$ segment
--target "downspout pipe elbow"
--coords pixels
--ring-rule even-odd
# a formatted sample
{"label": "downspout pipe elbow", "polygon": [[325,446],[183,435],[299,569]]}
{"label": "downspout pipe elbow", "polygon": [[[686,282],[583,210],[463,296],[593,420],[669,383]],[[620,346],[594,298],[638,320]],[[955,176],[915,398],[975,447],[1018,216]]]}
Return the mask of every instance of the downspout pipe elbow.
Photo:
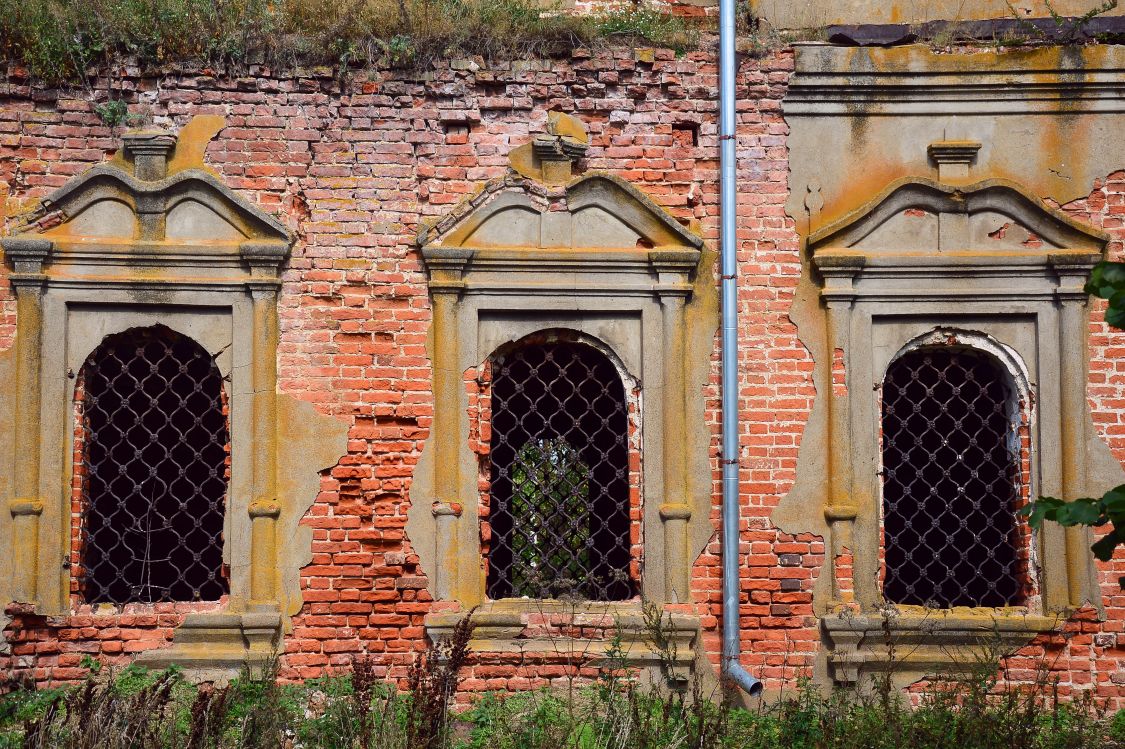
{"label": "downspout pipe elbow", "polygon": [[725,676],[736,685],[752,697],[758,696],[762,692],[763,686],[761,681],[752,675],[735,660],[731,660],[727,665],[725,672]]}

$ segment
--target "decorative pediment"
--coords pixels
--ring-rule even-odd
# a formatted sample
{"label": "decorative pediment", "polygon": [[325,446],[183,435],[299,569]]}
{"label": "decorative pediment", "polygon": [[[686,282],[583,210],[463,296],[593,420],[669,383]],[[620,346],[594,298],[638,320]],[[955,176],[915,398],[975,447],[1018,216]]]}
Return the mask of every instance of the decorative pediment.
{"label": "decorative pediment", "polygon": [[1108,239],[1107,235],[1082,225],[1013,184],[1002,180],[988,180],[965,186],[952,186],[922,178],[897,181],[863,208],[842,220],[812,234],[808,241],[815,256],[848,254],[886,262],[890,256],[928,256],[932,259],[1001,256],[1052,255],[1063,252],[1101,255]]}
{"label": "decorative pediment", "polygon": [[253,266],[271,266],[274,271],[287,255],[292,239],[284,226],[230,191],[205,169],[191,168],[167,175],[167,164],[176,139],[162,133],[133,133],[125,136],[124,151],[133,164],[111,162],[88,170],[42,201],[38,210],[2,242],[5,250],[12,259],[39,254],[46,266],[115,264],[128,265],[142,264],[172,267],[238,262]]}
{"label": "decorative pediment", "polygon": [[571,182],[559,196],[549,196],[528,180],[508,178],[490,183],[477,195],[436,225],[423,230],[420,240],[424,248],[559,250],[598,249],[602,250],[649,249],[698,251],[703,239],[690,231],[633,186],[613,175],[596,173]]}

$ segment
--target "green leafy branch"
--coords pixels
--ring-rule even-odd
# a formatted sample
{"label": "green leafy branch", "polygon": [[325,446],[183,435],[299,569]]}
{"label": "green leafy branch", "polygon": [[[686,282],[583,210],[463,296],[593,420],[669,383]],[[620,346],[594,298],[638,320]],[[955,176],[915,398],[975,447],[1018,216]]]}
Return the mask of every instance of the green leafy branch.
{"label": "green leafy branch", "polygon": [[[1081,498],[1069,501],[1051,497],[1043,497],[1021,510],[1029,519],[1029,524],[1034,528],[1039,528],[1045,520],[1053,521],[1065,527],[1082,526],[1097,527],[1112,523],[1113,530],[1093,544],[1091,548],[1096,558],[1104,562],[1112,559],[1116,547],[1125,542],[1125,484],[1106,492],[1101,498]],[[1120,579],[1125,588],[1125,576]]]}

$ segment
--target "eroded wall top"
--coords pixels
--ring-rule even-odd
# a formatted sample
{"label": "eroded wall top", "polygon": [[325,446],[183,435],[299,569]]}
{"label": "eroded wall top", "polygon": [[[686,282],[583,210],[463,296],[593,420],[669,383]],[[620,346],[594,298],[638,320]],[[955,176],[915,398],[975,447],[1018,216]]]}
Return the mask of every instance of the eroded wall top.
{"label": "eroded wall top", "polygon": [[[1013,14],[1004,0],[750,0],[751,7],[756,16],[769,22],[772,26],[783,29],[816,28],[834,25],[894,24],[915,24],[936,21],[968,21],[1012,18]],[[1058,14],[1065,16],[1080,16],[1100,4],[1090,0],[1055,0],[1052,4]],[[1019,16],[1029,18],[1044,17],[1048,14],[1042,0],[1012,0],[1011,7]],[[1103,14],[1116,16],[1125,15],[1125,4]]]}

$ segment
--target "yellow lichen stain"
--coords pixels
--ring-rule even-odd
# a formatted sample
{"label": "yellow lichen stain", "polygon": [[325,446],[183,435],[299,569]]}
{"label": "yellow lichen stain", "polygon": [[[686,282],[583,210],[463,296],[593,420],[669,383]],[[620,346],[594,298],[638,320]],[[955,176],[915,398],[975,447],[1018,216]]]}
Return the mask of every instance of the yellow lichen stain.
{"label": "yellow lichen stain", "polygon": [[206,148],[211,141],[225,126],[226,122],[222,115],[196,115],[179,132],[174,153],[168,164],[168,176],[187,169],[203,169],[216,174],[204,161]]}
{"label": "yellow lichen stain", "polygon": [[939,53],[923,43],[886,48],[855,47],[847,50],[845,60],[847,68],[854,71],[865,68],[883,73],[948,73],[991,71],[997,74],[1009,73],[1038,75],[1036,82],[1066,81],[1067,71],[1075,69],[1114,69],[1125,66],[1125,50],[1111,45],[1062,46],[988,49],[958,49],[957,54]]}
{"label": "yellow lichen stain", "polygon": [[847,216],[855,214],[870,204],[872,200],[869,196],[880,196],[886,190],[887,186],[910,175],[904,170],[902,165],[890,160],[881,162],[873,159],[864,162],[864,169],[854,172],[847,185],[847,190],[843,191],[830,202],[826,201],[819,215],[817,225],[810,227],[810,234],[823,227],[832,225]]}
{"label": "yellow lichen stain", "polygon": [[[188,169],[201,169],[218,176],[218,172],[204,164],[205,151],[209,143],[225,126],[225,118],[220,115],[196,115],[178,132],[175,148],[167,165],[167,172],[169,176]],[[124,155],[124,149],[119,149],[107,163],[128,173],[133,174],[133,163]]]}
{"label": "yellow lichen stain", "polygon": [[572,116],[552,110],[548,115],[548,132],[553,135],[572,139],[578,143],[589,144],[589,136],[580,120]]}
{"label": "yellow lichen stain", "polygon": [[538,160],[535,158],[532,145],[529,143],[520,146],[512,150],[509,155],[510,167],[523,176],[530,179],[537,180],[541,179],[541,171],[538,165]]}
{"label": "yellow lichen stain", "polygon": [[0,229],[6,233],[12,226],[17,227],[29,220],[29,216],[38,206],[40,201],[36,198],[18,198],[11,195],[10,187],[4,182],[0,180]]}
{"label": "yellow lichen stain", "polygon": [[[1031,616],[1054,618],[1058,624],[1065,621],[1066,617],[1063,613],[1051,614],[1043,614],[1035,613],[1025,606],[983,607],[957,606],[945,609],[929,608],[917,605],[895,604],[895,608],[899,616],[904,619],[925,619],[931,622],[936,622],[943,619],[978,620],[984,623],[990,623],[996,620],[1010,622]],[[1037,620],[1033,625],[1037,628],[1043,626]]]}

